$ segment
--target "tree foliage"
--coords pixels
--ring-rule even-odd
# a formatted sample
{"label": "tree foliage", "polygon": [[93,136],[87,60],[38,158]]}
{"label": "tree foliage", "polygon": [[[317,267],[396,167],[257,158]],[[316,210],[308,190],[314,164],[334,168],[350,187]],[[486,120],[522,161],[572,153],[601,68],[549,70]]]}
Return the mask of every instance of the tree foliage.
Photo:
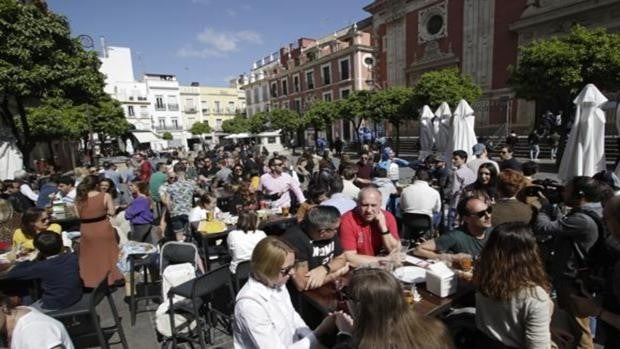
{"label": "tree foliage", "polygon": [[615,91],[620,90],[620,35],[609,33],[603,28],[591,29],[580,26],[575,26],[568,35],[536,40],[525,46],[520,48],[520,58],[517,66],[509,68],[511,73],[509,83],[516,92],[518,97],[530,100],[545,100],[562,107],[569,106],[572,98],[588,83],[594,83],[600,90]]}
{"label": "tree foliage", "polygon": [[405,120],[410,120],[417,117],[416,107],[413,101],[413,89],[408,87],[391,87],[391,88],[380,90],[373,94],[371,104],[372,102],[373,119],[378,120],[385,120],[392,124],[395,128],[396,134],[396,153],[399,149],[400,127]]}
{"label": "tree foliage", "polygon": [[339,109],[338,105],[334,102],[326,101],[317,101],[311,105],[309,109],[304,114],[305,123],[312,126],[315,130],[315,131],[324,130],[331,125],[331,123],[339,117]]}
{"label": "tree foliage", "polygon": [[[370,119],[373,115],[372,110],[372,98],[376,91],[361,90],[360,91],[356,91],[349,95],[346,99],[342,99],[335,102],[338,109],[338,116],[345,121],[349,122],[353,125],[355,130],[359,129],[362,121]],[[354,131],[354,134],[357,138],[358,133]]]}
{"label": "tree foliage", "polygon": [[223,132],[228,133],[234,134],[235,133],[239,133],[250,132],[250,124],[249,119],[242,115],[238,115],[231,119],[225,120],[222,124],[222,128]]}
{"label": "tree foliage", "polygon": [[290,133],[294,133],[299,129],[305,126],[305,120],[296,112],[292,110],[288,109],[277,108],[270,111],[267,114],[270,125],[273,130],[281,129],[285,132]]}
{"label": "tree foliage", "polygon": [[162,134],[162,139],[167,140],[173,140],[173,135],[169,132],[167,131]]}
{"label": "tree foliage", "polygon": [[[49,12],[42,6],[37,6],[36,3],[13,0],[0,0],[0,114],[3,124],[10,129],[16,139],[16,143],[24,155],[26,162],[35,142],[27,114],[27,108],[41,104],[49,106],[59,103],[67,107],[87,104],[98,106],[103,95],[104,77],[98,70],[99,61],[95,53],[85,51],[77,39],[71,37],[69,27],[65,18]],[[59,102],[58,97],[71,102]],[[33,126],[39,132],[43,130],[38,126]],[[69,110],[73,118],[75,110]]]}
{"label": "tree foliage", "polygon": [[191,127],[189,131],[194,135],[199,135],[209,133],[212,131],[207,121],[202,121],[204,122],[195,122]]}
{"label": "tree foliage", "polygon": [[430,71],[422,74],[416,83],[413,87],[412,102],[420,109],[423,105],[428,105],[433,109],[438,107],[442,102],[446,102],[450,105],[455,106],[462,98],[472,104],[479,98],[482,92],[480,87],[476,84],[470,76],[461,74],[456,68],[441,69],[443,70]]}

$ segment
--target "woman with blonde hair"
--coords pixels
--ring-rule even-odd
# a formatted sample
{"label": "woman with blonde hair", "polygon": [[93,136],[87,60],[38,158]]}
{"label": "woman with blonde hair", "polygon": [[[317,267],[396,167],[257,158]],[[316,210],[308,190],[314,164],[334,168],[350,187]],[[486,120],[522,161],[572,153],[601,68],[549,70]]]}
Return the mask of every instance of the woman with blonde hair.
{"label": "woman with blonde hair", "polygon": [[233,335],[235,348],[312,348],[320,346],[316,338],[334,328],[334,317],[328,316],[313,332],[306,324],[293,307],[288,290],[285,285],[294,272],[295,262],[295,256],[292,248],[282,241],[274,237],[268,237],[261,240],[254,249],[251,260],[252,272],[248,281],[237,295],[234,313]]}
{"label": "woman with blonde hair", "polygon": [[340,311],[335,313],[336,324],[341,333],[338,348],[348,348],[371,349],[381,348],[400,349],[450,349],[454,347],[448,330],[439,320],[418,314],[406,301],[401,283],[389,272],[382,269],[370,268],[361,268],[354,271],[348,286],[343,292],[351,315]]}
{"label": "woman with blonde hair", "polygon": [[473,281],[477,289],[476,296],[476,323],[478,330],[487,336],[477,336],[478,342],[475,348],[499,348],[503,347],[518,348],[534,348],[547,349],[551,348],[551,339],[550,324],[553,311],[553,303],[549,295],[550,284],[546,276],[536,240],[527,224],[520,223],[505,223],[498,226],[492,231],[476,265]]}

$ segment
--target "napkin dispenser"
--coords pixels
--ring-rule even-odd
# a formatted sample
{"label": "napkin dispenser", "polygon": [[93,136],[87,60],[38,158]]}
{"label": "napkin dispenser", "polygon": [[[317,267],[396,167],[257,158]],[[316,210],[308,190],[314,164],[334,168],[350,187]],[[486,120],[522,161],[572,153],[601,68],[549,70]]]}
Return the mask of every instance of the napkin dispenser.
{"label": "napkin dispenser", "polygon": [[457,283],[458,282],[456,274],[442,262],[438,262],[429,266],[426,273],[426,286],[428,291],[440,297],[447,297],[457,292]]}

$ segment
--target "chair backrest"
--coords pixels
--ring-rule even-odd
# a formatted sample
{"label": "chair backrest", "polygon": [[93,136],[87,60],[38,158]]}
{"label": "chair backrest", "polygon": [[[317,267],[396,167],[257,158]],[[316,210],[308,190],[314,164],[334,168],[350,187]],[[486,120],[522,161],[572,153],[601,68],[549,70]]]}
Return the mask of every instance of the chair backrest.
{"label": "chair backrest", "polygon": [[214,270],[212,270],[197,278],[192,290],[192,298],[203,297],[208,295],[222,288],[226,287],[233,296],[233,290],[229,267],[226,264]]}
{"label": "chair backrest", "polygon": [[251,272],[251,261],[243,261],[237,265],[236,271],[233,275],[233,279],[235,288],[235,292],[239,292],[239,291],[248,280]]}
{"label": "chair backrest", "polygon": [[93,312],[95,310],[97,305],[106,297],[110,294],[110,290],[108,284],[108,275],[106,274],[102,281],[96,286],[92,292],[90,303],[90,307]]}
{"label": "chair backrest", "polygon": [[427,214],[407,213],[403,213],[402,220],[403,224],[412,228],[427,229],[431,228],[432,224],[431,218]]}
{"label": "chair backrest", "polygon": [[174,264],[189,263],[196,267],[196,263],[198,259],[198,248],[193,244],[184,242],[170,241],[172,242],[167,242],[162,246],[160,256],[160,270],[163,272],[167,266]]}

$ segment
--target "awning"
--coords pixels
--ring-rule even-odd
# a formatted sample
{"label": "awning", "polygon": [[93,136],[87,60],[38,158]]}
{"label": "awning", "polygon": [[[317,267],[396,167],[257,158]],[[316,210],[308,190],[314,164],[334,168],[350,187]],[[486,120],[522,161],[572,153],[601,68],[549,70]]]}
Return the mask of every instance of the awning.
{"label": "awning", "polygon": [[133,131],[132,133],[139,143],[148,143],[160,141],[160,137],[159,139],[153,132],[149,131],[141,131],[143,132],[137,131]]}
{"label": "awning", "polygon": [[250,138],[251,136],[251,135],[247,133],[240,133],[236,134],[232,134],[225,137],[223,138],[228,139],[233,139]]}

